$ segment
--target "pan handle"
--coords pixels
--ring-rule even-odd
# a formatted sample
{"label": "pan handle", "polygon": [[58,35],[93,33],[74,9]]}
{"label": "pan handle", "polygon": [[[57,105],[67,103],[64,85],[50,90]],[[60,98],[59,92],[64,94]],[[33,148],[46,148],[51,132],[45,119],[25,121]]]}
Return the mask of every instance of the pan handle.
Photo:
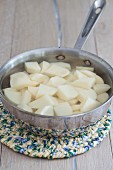
{"label": "pan handle", "polygon": [[90,33],[92,29],[96,23],[99,18],[99,16],[100,16],[102,12],[104,7],[105,7],[106,3],[106,0],[95,0],[91,7],[90,8],[89,14],[83,27],[81,32],[80,33],[78,38],[75,44],[74,48],[80,49],[82,48]]}
{"label": "pan handle", "polygon": [[61,25],[60,19],[59,12],[56,0],[53,0],[54,7],[56,20],[57,22],[57,27],[58,41],[58,48],[60,48],[62,44],[62,38]]}

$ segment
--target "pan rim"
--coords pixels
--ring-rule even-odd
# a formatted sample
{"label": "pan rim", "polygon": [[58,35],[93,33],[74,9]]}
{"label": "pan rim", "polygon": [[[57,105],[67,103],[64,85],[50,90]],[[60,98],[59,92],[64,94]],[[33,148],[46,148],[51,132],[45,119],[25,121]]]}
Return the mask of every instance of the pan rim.
{"label": "pan rim", "polygon": [[[21,56],[29,54],[29,55],[32,54],[37,51],[37,52],[42,50],[43,51],[50,51],[54,50],[61,51],[67,50],[71,52],[73,51],[74,52],[76,51],[77,52],[81,55],[85,54],[89,56],[89,55],[93,57],[93,58],[95,57],[102,61],[103,62],[108,66],[111,71],[113,71],[113,69],[109,63],[107,62],[102,58],[95,54],[88,52],[84,50],[80,50],[75,48],[62,48],[54,47],[51,47],[47,48],[39,48],[26,51],[15,56],[3,64],[0,68],[0,76],[2,71],[3,72],[5,67],[12,62],[13,62]],[[100,109],[100,108],[106,104],[111,100],[113,96],[113,91],[112,93],[108,100],[102,104],[98,107],[92,110],[87,112],[83,112],[75,115],[65,116],[51,116],[41,115],[35,114],[32,112],[28,112],[22,109],[21,109],[11,102],[6,98],[2,91],[1,84],[0,82],[0,94],[5,102],[7,102],[9,105],[25,114],[27,114],[38,117],[44,118],[59,119],[66,119],[74,117],[79,117],[87,115],[91,113],[91,112],[95,112],[96,114],[96,110]],[[1,80],[1,76],[0,78]]]}

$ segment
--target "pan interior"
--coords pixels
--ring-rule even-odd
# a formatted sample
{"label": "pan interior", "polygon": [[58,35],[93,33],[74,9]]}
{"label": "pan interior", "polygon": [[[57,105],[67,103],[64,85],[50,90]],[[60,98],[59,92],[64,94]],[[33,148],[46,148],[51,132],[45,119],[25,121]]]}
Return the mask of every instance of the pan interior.
{"label": "pan interior", "polygon": [[66,62],[71,64],[72,68],[74,68],[77,66],[90,66],[95,68],[95,72],[104,79],[105,83],[109,84],[111,87],[111,89],[109,91],[110,98],[113,94],[113,70],[110,66],[109,64],[108,64],[102,59],[93,54],[83,51],[79,50],[63,48],[60,49],[56,48],[48,48],[46,49],[38,49],[26,52],[19,55],[15,57],[6,63],[0,70],[0,77],[1,81],[0,82],[0,86],[1,90],[10,86],[10,75],[16,72],[23,71],[24,69],[24,63],[27,61],[38,61],[38,63],[43,62],[41,61],[56,62]]}

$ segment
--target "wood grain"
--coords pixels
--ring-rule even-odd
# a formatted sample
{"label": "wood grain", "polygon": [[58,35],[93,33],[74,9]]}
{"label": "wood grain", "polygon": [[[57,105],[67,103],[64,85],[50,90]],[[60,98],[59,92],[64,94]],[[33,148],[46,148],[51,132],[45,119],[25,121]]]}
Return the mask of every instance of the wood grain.
{"label": "wood grain", "polygon": [[[0,65],[1,65],[5,62],[10,58],[10,54],[12,41],[13,25],[14,21],[15,5],[15,1],[13,0],[5,0],[0,2]],[[0,142],[0,144],[0,165],[1,167],[1,162],[2,146]]]}
{"label": "wood grain", "polygon": [[94,148],[85,154],[78,156],[77,156],[76,160],[77,158],[77,170],[83,170],[81,169],[88,170],[112,170],[113,168],[113,161],[111,151],[110,145],[109,136],[108,137],[104,139],[104,140],[100,145],[95,148]]}
{"label": "wood grain", "polygon": [[[0,64],[7,60],[11,57],[15,55],[24,51],[36,48],[45,47],[50,47],[57,46],[57,34],[56,23],[53,5],[53,1],[51,0],[46,1],[28,0],[3,0],[5,1],[0,0],[0,24],[1,22],[0,31],[0,39],[1,37],[0,46],[0,52],[1,56]],[[1,165],[0,170],[32,170],[44,170],[42,169],[51,170],[61,170],[59,169],[68,170],[70,169],[75,170],[112,170],[113,168],[112,148],[113,144],[113,127],[112,125],[110,136],[107,137],[99,146],[85,154],[72,158],[68,159],[54,160],[49,160],[30,158],[26,156],[16,153],[4,146],[2,148]],[[73,47],[80,31],[82,25],[87,14],[90,4],[89,0],[85,0],[85,2],[82,0],[57,0],[61,18],[62,30],[63,38],[62,47]],[[96,26],[94,33],[92,33],[84,47],[84,49],[93,53],[97,53],[110,63],[113,65],[112,49],[113,29],[113,17],[109,17],[112,13],[112,8],[113,4],[112,0],[109,0],[108,4],[104,12],[102,17],[99,22]],[[1,155],[1,149],[0,152]]]}
{"label": "wood grain", "polygon": [[10,58],[11,47],[12,43],[13,29],[15,9],[15,0],[2,0],[4,1],[0,1],[0,65],[1,65]]}
{"label": "wood grain", "polygon": [[72,162],[71,162],[73,158],[71,159],[48,160],[44,159],[32,158],[16,153],[4,146],[3,149],[3,153],[4,155],[2,157],[2,165],[1,170],[21,170],[19,169],[24,170],[45,170],[43,169],[50,170],[54,170],[52,169],[57,170],[63,169],[65,170],[74,169]]}
{"label": "wood grain", "polygon": [[[112,0],[108,0],[110,1],[107,1],[107,5],[105,10],[95,29],[95,34],[96,46],[98,55],[102,57],[105,60],[113,67],[113,40],[112,42],[113,38],[113,15],[111,16],[113,8],[112,9],[113,4],[113,1]],[[112,154],[112,158],[113,156],[113,123],[110,131],[110,143]],[[113,113],[113,103],[112,101],[111,110]],[[113,115],[112,113],[112,117],[113,119]]]}
{"label": "wood grain", "polygon": [[[73,48],[80,32],[87,15],[89,11],[89,4],[88,0],[85,0],[85,4],[82,0],[69,0],[71,1],[65,0],[67,1],[61,0],[57,0],[60,14],[61,18],[61,22],[63,38],[63,42],[62,43],[63,47],[69,47]],[[87,51],[91,51],[89,52],[95,53],[95,44],[93,35],[93,31],[88,39],[88,40],[84,46],[84,49]]]}
{"label": "wood grain", "polygon": [[54,14],[53,2],[52,0],[48,0],[46,4],[44,0],[39,1],[35,0],[31,1],[32,0],[20,0],[22,1],[17,1],[16,7],[15,20],[14,31],[12,47],[12,53],[11,55],[13,56],[24,51],[37,48],[48,47],[52,47],[57,46],[57,39],[55,13]]}

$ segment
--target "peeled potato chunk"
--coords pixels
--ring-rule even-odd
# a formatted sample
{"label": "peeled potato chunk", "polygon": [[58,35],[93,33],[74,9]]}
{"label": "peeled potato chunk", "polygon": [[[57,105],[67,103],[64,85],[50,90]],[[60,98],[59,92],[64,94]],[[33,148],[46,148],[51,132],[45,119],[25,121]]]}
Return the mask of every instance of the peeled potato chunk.
{"label": "peeled potato chunk", "polygon": [[[76,66],[75,68],[71,68],[71,65],[68,63],[58,61],[54,63],[50,63],[46,61],[42,61],[39,65],[36,61],[25,62],[25,71],[15,73],[10,76],[10,87],[3,90],[6,97],[15,104],[22,109],[29,112],[33,112],[35,114],[51,116],[64,116],[76,114],[89,111],[99,106],[103,103],[108,100],[109,96],[110,95],[106,92],[111,88],[108,84],[104,84],[104,80],[98,75],[94,72],[94,68],[90,67]],[[102,74],[104,73],[100,73],[100,75]]]}
{"label": "peeled potato chunk", "polygon": [[85,70],[94,71],[94,68],[92,67],[86,67],[76,66],[76,70]]}
{"label": "peeled potato chunk", "polygon": [[89,90],[85,89],[81,89],[79,92],[78,100],[82,102],[83,101],[88,97],[90,97],[95,100],[97,99],[97,95],[95,91],[92,89],[87,89]]}
{"label": "peeled potato chunk", "polygon": [[29,104],[27,103],[31,102],[31,94],[27,89],[26,91],[22,93],[21,99],[21,103],[25,104]]}
{"label": "peeled potato chunk", "polygon": [[72,86],[68,85],[62,85],[58,87],[57,96],[63,100],[67,101],[75,98],[78,96],[78,93]]}
{"label": "peeled potato chunk", "polygon": [[65,102],[65,101],[59,98],[57,98],[58,103],[62,103]]}
{"label": "peeled potato chunk", "polygon": [[16,93],[17,90],[13,88],[7,88],[3,89],[3,91],[7,91],[5,90],[10,91],[15,91]]}
{"label": "peeled potato chunk", "polygon": [[77,99],[71,99],[73,100],[69,100],[69,104],[72,105],[76,104],[78,101]]}
{"label": "peeled potato chunk", "polygon": [[57,91],[57,89],[53,87],[42,84],[41,83],[38,89],[38,92],[36,96],[36,98],[37,98],[43,95],[54,95]]}
{"label": "peeled potato chunk", "polygon": [[104,80],[100,77],[101,76],[95,75],[96,82],[94,83],[99,84],[104,84]]}
{"label": "peeled potato chunk", "polygon": [[56,76],[63,77],[67,76],[70,72],[68,69],[62,67],[55,64],[51,64],[53,65],[49,65],[51,66],[47,69],[45,74],[46,74],[51,77],[52,76]]}
{"label": "peeled potato chunk", "polygon": [[81,70],[82,73],[89,77],[95,77],[96,74],[94,72],[87,70]]}
{"label": "peeled potato chunk", "polygon": [[97,94],[101,94],[108,91],[111,87],[107,84],[95,84],[97,85],[93,85],[95,86],[93,87],[95,91]]}
{"label": "peeled potato chunk", "polygon": [[45,61],[44,61],[40,63],[41,71],[41,73],[45,73],[48,68],[50,65],[51,64]]}
{"label": "peeled potato chunk", "polygon": [[53,63],[51,64],[56,64],[57,65],[65,68],[69,70],[71,70],[71,65],[69,63],[61,62],[55,62],[57,63]]}
{"label": "peeled potato chunk", "polygon": [[106,102],[108,100],[109,96],[107,93],[101,93],[103,94],[99,94],[97,97],[97,100],[102,103]]}
{"label": "peeled potato chunk", "polygon": [[69,75],[65,77],[66,80],[70,82],[77,80],[77,75],[73,72],[74,73],[70,73]]}
{"label": "peeled potato chunk", "polygon": [[76,104],[71,106],[73,111],[73,112],[79,110],[80,110],[81,106],[81,104]]}
{"label": "peeled potato chunk", "polygon": [[18,105],[18,107],[24,110],[29,112],[33,112],[33,111],[30,106],[29,106],[25,104],[22,104]]}
{"label": "peeled potato chunk", "polygon": [[66,80],[64,78],[57,76],[50,78],[49,82],[48,80],[48,85],[56,87],[58,87],[58,86],[66,83]]}
{"label": "peeled potato chunk", "polygon": [[72,109],[68,102],[63,102],[65,103],[60,103],[56,106],[54,107],[55,115],[58,116],[65,116],[72,115]]}
{"label": "peeled potato chunk", "polygon": [[15,73],[10,76],[10,84],[11,88],[14,88],[18,90],[22,89],[29,86],[29,85],[33,85],[33,83],[30,79],[27,73],[23,72],[17,72],[19,73]]}
{"label": "peeled potato chunk", "polygon": [[28,90],[31,94],[33,98],[37,98],[36,97],[38,90],[39,87],[36,87],[28,86]]}
{"label": "peeled potato chunk", "polygon": [[41,69],[38,63],[39,62],[25,62],[25,68],[28,73],[39,73]]}
{"label": "peeled potato chunk", "polygon": [[4,93],[7,98],[12,102],[15,104],[18,104],[16,105],[20,104],[21,100],[21,92],[13,91],[8,89],[4,89]]}
{"label": "peeled potato chunk", "polygon": [[79,110],[77,110],[73,112],[73,116],[74,115],[81,113],[81,111]]}
{"label": "peeled potato chunk", "polygon": [[77,76],[78,79],[89,78],[84,74],[82,73],[78,70],[75,71],[75,72]]}
{"label": "peeled potato chunk", "polygon": [[80,79],[73,82],[73,84],[76,88],[77,87],[88,89],[92,88],[95,83],[95,78],[83,78],[85,79]]}
{"label": "peeled potato chunk", "polygon": [[43,107],[47,105],[53,105],[53,106],[57,104],[56,102],[57,102],[53,97],[48,95],[45,95],[41,97],[36,100],[33,101],[29,103],[29,105],[31,108],[38,109]]}
{"label": "peeled potato chunk", "polygon": [[42,108],[41,108],[35,112],[36,114],[50,116],[54,116],[54,112],[53,107],[54,106],[48,105],[46,106]]}
{"label": "peeled potato chunk", "polygon": [[40,83],[44,83],[44,82],[49,80],[49,77],[45,75],[37,73],[33,73],[35,74],[30,74],[29,76],[32,81],[36,81],[37,83],[38,86]]}
{"label": "peeled potato chunk", "polygon": [[89,97],[88,97],[85,102],[81,105],[81,107],[80,111],[82,112],[86,112],[91,110],[101,105],[101,103]]}

